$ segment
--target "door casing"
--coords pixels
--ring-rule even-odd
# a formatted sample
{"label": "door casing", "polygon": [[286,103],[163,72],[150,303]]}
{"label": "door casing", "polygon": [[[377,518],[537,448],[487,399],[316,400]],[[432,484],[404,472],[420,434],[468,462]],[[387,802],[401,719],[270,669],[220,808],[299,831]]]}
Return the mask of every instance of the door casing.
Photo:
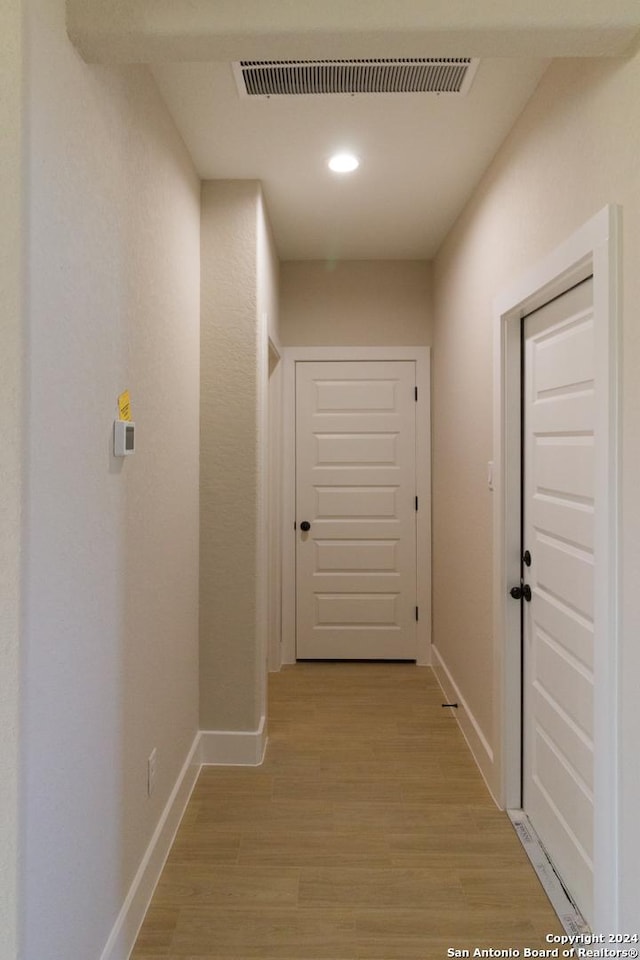
{"label": "door casing", "polygon": [[496,300],[494,307],[494,558],[493,580],[494,640],[494,689],[500,692],[494,735],[498,763],[497,784],[502,805],[508,809],[521,809],[521,654],[519,605],[509,597],[509,588],[520,581],[520,527],[521,503],[520,452],[520,318],[593,273],[596,356],[596,414],[594,615],[594,930],[602,932],[619,930],[619,769],[618,746],[619,706],[618,697],[619,645],[619,490],[620,486],[619,373],[620,316],[619,301],[619,249],[620,209],[608,205]]}
{"label": "door casing", "polygon": [[417,663],[422,666],[431,664],[431,516],[430,347],[285,347],[283,375],[283,519],[282,540],[283,548],[281,664],[296,663],[296,576],[295,559],[296,539],[294,527],[295,515],[295,368],[296,362],[313,361],[390,361],[407,360],[415,362],[418,397],[416,405],[416,452],[417,492],[421,506],[417,513],[417,601],[420,613],[417,627]]}

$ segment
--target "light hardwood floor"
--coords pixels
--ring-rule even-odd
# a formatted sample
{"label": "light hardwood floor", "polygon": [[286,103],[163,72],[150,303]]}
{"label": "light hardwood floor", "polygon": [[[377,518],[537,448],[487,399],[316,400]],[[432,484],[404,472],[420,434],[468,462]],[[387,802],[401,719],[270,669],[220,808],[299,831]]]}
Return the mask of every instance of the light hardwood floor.
{"label": "light hardwood floor", "polygon": [[443,960],[449,950],[548,948],[543,936],[563,931],[506,816],[496,809],[474,764],[430,669],[407,664],[305,663],[290,667],[270,677],[269,742],[265,763],[259,768],[204,767],[132,954],[134,960],[247,960]]}

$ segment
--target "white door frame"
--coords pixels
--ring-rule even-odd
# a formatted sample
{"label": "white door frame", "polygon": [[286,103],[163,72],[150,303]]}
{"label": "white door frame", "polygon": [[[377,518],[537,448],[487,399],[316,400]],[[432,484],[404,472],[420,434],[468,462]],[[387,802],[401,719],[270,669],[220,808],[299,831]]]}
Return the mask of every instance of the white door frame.
{"label": "white door frame", "polygon": [[520,608],[507,594],[510,587],[520,582],[520,318],[593,273],[596,401],[595,451],[594,682],[594,929],[599,933],[619,930],[619,768],[618,753],[619,587],[618,580],[620,436],[619,425],[619,351],[620,337],[619,280],[620,208],[607,206],[497,299],[494,305],[494,565],[493,576],[495,690],[500,691],[494,742],[499,743],[501,801],[508,810],[521,808],[521,677]]}
{"label": "white door frame", "polygon": [[417,493],[420,503],[425,506],[417,512],[417,602],[420,612],[417,634],[417,664],[425,665],[431,664],[431,530],[430,347],[284,347],[283,392],[283,515],[282,646],[281,663],[296,663],[296,537],[294,528],[296,487],[295,480],[295,363],[302,361],[415,361],[418,398],[416,405],[416,451]]}
{"label": "white door frame", "polygon": [[281,519],[282,505],[281,487],[282,465],[282,355],[281,348],[269,336],[268,341],[268,360],[269,366],[267,392],[268,442],[267,484],[268,498],[267,512],[268,566],[267,579],[269,591],[269,613],[268,618],[269,630],[267,646],[267,665],[270,672],[280,670],[280,660],[282,599],[281,594],[281,541],[282,523]]}

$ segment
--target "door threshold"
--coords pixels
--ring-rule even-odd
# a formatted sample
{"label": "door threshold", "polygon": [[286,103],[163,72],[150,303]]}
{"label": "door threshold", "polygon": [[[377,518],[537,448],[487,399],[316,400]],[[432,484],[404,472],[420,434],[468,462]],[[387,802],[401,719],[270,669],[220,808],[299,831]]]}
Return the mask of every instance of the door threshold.
{"label": "door threshold", "polygon": [[528,818],[522,810],[507,810],[507,813],[531,863],[566,933],[572,935],[582,935],[591,933],[590,927],[567,892]]}

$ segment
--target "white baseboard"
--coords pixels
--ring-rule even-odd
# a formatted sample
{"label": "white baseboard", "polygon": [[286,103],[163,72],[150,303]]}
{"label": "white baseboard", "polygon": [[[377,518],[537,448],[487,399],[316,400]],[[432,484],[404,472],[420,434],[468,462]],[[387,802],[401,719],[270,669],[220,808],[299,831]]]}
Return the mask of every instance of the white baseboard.
{"label": "white baseboard", "polygon": [[200,736],[199,732],[194,739],[188,755],[132,883],[124,903],[101,956],[101,960],[127,960],[132,950],[162,870],[198,776],[200,768],[199,752]]}
{"label": "white baseboard", "polygon": [[501,807],[496,798],[496,792],[494,785],[496,775],[493,752],[477,720],[462,696],[445,663],[436,646],[433,645],[433,661],[432,668],[445,695],[447,702],[454,702],[458,703],[458,708],[454,710],[455,716],[476,763],[497,806]]}
{"label": "white baseboard", "polygon": [[263,762],[267,741],[265,716],[256,731],[198,731],[187,757],[142,860],[101,956],[101,960],[128,960],[131,953],[181,820],[198,777],[202,765],[216,764],[257,766]]}
{"label": "white baseboard", "polygon": [[241,765],[258,766],[263,762],[267,739],[266,732],[266,720],[264,715],[257,730],[253,731],[200,731],[200,761],[202,765]]}

